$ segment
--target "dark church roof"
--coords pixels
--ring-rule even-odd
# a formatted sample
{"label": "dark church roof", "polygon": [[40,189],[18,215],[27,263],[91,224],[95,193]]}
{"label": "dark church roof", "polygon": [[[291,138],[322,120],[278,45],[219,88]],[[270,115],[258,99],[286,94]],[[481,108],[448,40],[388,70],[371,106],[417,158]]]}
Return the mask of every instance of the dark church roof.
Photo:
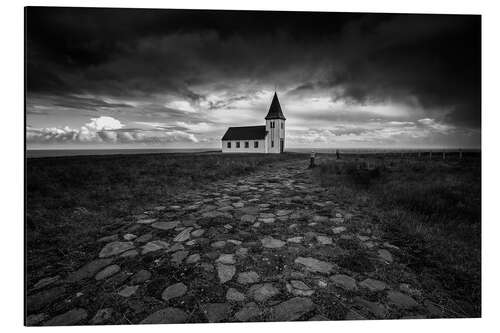
{"label": "dark church roof", "polygon": [[269,111],[266,117],[265,118],[266,120],[271,119],[281,119],[286,120],[286,119],[283,114],[278,98],[276,92],[275,92]]}
{"label": "dark church roof", "polygon": [[245,127],[230,127],[226,132],[222,138],[222,140],[256,140],[265,139],[266,135],[266,126],[247,126]]}

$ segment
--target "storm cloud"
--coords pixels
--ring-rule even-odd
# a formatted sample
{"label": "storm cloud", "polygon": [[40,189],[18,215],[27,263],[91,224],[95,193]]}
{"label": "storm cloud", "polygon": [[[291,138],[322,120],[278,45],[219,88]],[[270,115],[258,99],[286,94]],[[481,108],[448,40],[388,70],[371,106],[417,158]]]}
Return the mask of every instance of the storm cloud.
{"label": "storm cloud", "polygon": [[[406,146],[414,144],[437,146],[480,146],[481,117],[481,16],[450,15],[229,11],[69,8],[29,8],[26,12],[26,52],[27,122],[43,133],[45,129],[84,126],[91,118],[112,117],[124,123],[124,128],[135,128],[128,140],[102,140],[108,142],[148,142],[166,143],[168,137],[196,144],[217,143],[227,126],[261,124],[274,90],[277,89],[287,119],[289,144],[306,145],[377,145]],[[157,141],[151,135],[141,136],[141,131],[152,133],[179,131],[176,135],[159,134]],[[62,135],[67,142],[78,136]]]}

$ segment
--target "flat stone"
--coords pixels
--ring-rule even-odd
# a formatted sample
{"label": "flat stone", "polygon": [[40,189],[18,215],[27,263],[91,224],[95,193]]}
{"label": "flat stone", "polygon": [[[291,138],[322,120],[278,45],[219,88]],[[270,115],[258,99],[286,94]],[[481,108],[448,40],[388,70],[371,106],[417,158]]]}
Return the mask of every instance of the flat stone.
{"label": "flat stone", "polygon": [[99,309],[94,316],[90,321],[90,324],[95,325],[101,324],[105,323],[110,320],[113,312],[113,309],[111,308],[102,308],[104,309]]}
{"label": "flat stone", "polygon": [[170,307],[155,312],[147,317],[141,321],[141,324],[172,324],[183,323],[188,320],[188,315],[183,311],[177,308]]}
{"label": "flat stone", "polygon": [[237,249],[235,253],[237,257],[243,257],[247,256],[248,252],[248,248],[242,248],[244,247]]}
{"label": "flat stone", "polygon": [[41,314],[33,314],[26,317],[26,323],[25,321],[26,326],[35,326],[39,324],[48,318],[48,315],[44,313],[39,313]]}
{"label": "flat stone", "polygon": [[217,241],[211,244],[211,247],[216,248],[222,248],[226,245],[226,241],[222,240],[221,241]]}
{"label": "flat stone", "polygon": [[223,264],[231,265],[236,263],[236,261],[234,257],[236,255],[232,254],[221,254],[217,260],[216,261]]}
{"label": "flat stone", "polygon": [[270,237],[266,237],[262,239],[261,240],[262,246],[266,248],[279,248],[283,247],[286,243],[280,240]]}
{"label": "flat stone", "polygon": [[302,316],[311,311],[315,308],[315,306],[311,299],[303,297],[296,297],[281,303],[271,308],[270,321],[292,321],[300,319]]}
{"label": "flat stone", "polygon": [[406,294],[410,295],[411,296],[416,296],[418,297],[422,295],[422,291],[418,289],[411,287],[409,284],[405,283],[401,283],[399,286],[399,290]]}
{"label": "flat stone", "polygon": [[192,237],[201,237],[205,232],[205,230],[203,229],[199,229],[192,231],[191,234]]}
{"label": "flat stone", "polygon": [[250,271],[246,272],[243,272],[238,274],[237,282],[240,284],[249,284],[256,283],[260,281],[260,276],[254,271]]}
{"label": "flat stone", "polygon": [[130,234],[125,234],[123,237],[124,240],[129,241],[136,239],[137,237],[136,235],[132,234],[128,233]]}
{"label": "flat stone", "polygon": [[142,247],[142,254],[146,254],[152,252],[154,252],[168,248],[169,244],[163,241],[160,240],[157,240],[149,242]]}
{"label": "flat stone", "polygon": [[236,273],[236,269],[235,266],[231,265],[226,265],[218,262],[217,266],[217,270],[219,279],[222,284],[232,279],[235,273]]}
{"label": "flat stone", "polygon": [[136,257],[139,253],[136,249],[132,249],[124,252],[119,255],[119,257],[130,258]]}
{"label": "flat stone", "polygon": [[303,290],[307,290],[311,289],[302,281],[298,280],[291,280],[290,283],[291,284],[293,288]]}
{"label": "flat stone", "polygon": [[103,249],[100,251],[99,256],[100,258],[104,258],[114,256],[126,251],[134,248],[134,246],[132,242],[123,242],[115,241],[117,242],[112,242],[105,245]]}
{"label": "flat stone", "polygon": [[372,292],[382,291],[388,287],[384,282],[377,280],[369,278],[367,278],[359,283],[360,286],[369,290]]}
{"label": "flat stone", "polygon": [[400,250],[400,248],[399,247],[394,245],[387,242],[384,242],[383,245],[384,247],[396,250]]}
{"label": "flat stone", "polygon": [[95,278],[97,281],[105,279],[117,273],[121,270],[119,266],[115,264],[106,267],[100,271],[95,275]]}
{"label": "flat stone", "polygon": [[234,317],[237,321],[244,322],[245,322],[260,316],[262,312],[259,308],[257,304],[255,302],[251,302],[246,304],[243,308],[234,315]]}
{"label": "flat stone", "polygon": [[297,257],[294,262],[297,264],[300,264],[305,266],[306,270],[313,272],[324,273],[326,274],[331,272],[334,268],[334,265],[331,264],[327,262],[321,261],[311,257]]}
{"label": "flat stone", "polygon": [[257,217],[255,215],[251,215],[248,214],[244,215],[240,218],[241,222],[248,223],[254,223]]}
{"label": "flat stone", "polygon": [[168,249],[168,252],[176,252],[182,250],[186,249],[185,248],[182,244],[178,243],[175,243],[173,246]]}
{"label": "flat stone", "polygon": [[283,216],[288,215],[293,211],[289,210],[278,210],[276,213],[277,216]]}
{"label": "flat stone", "polygon": [[79,308],[75,309],[72,309],[60,315],[54,317],[45,322],[43,326],[68,326],[75,325],[86,319],[88,315],[86,310]]}
{"label": "flat stone", "polygon": [[338,226],[340,227],[336,227],[332,228],[332,232],[335,234],[339,234],[346,231],[347,230],[346,227],[342,226]]}
{"label": "flat stone", "polygon": [[162,299],[166,301],[183,296],[187,291],[187,287],[185,284],[181,283],[177,283],[172,285],[171,285],[165,289],[162,293]]}
{"label": "flat stone", "polygon": [[215,323],[219,322],[226,321],[229,316],[231,310],[231,306],[227,303],[210,303],[202,306],[203,312],[205,313],[207,320],[211,323]]}
{"label": "flat stone", "polygon": [[252,286],[248,291],[248,295],[256,301],[259,302],[263,302],[271,298],[280,293],[278,289],[274,287],[272,283],[265,283],[263,284],[257,284]]}
{"label": "flat stone", "polygon": [[52,284],[60,280],[60,276],[59,275],[55,275],[57,276],[43,278],[38,281],[33,287],[34,290],[43,288]]}
{"label": "flat stone", "polygon": [[178,265],[182,263],[182,262],[189,254],[189,252],[187,251],[178,251],[171,255],[171,261]]}
{"label": "flat stone", "polygon": [[302,243],[304,239],[304,237],[297,236],[297,237],[288,238],[287,241],[287,242],[294,243]]}
{"label": "flat stone", "polygon": [[139,287],[140,286],[137,285],[133,286],[126,286],[121,289],[117,294],[121,296],[127,298],[131,296],[136,292]]}
{"label": "flat stone", "polygon": [[111,264],[113,260],[111,257],[107,259],[97,259],[93,261],[88,263],[76,271],[69,274],[68,279],[67,277],[68,282],[78,282],[84,279],[88,278],[92,278],[98,271],[107,266]]}
{"label": "flat stone", "polygon": [[367,236],[361,235],[357,235],[357,237],[360,241],[365,242],[371,239],[369,238],[371,237]]}
{"label": "flat stone", "polygon": [[262,219],[258,219],[262,222],[266,224],[270,224],[275,222],[276,219],[274,218],[260,218]]}
{"label": "flat stone", "polygon": [[386,317],[388,312],[385,306],[379,303],[369,301],[360,297],[356,297],[353,299],[355,303],[365,309],[372,314],[378,318],[384,318]]}
{"label": "flat stone", "polygon": [[151,273],[150,271],[142,269],[136,273],[131,277],[130,282],[132,284],[140,284],[145,282],[150,279],[152,274]]}
{"label": "flat stone", "polygon": [[66,290],[64,286],[58,286],[50,289],[41,291],[35,294],[27,296],[26,300],[27,312],[35,312],[43,308],[47,305],[51,303],[59,298],[64,294]]}
{"label": "flat stone", "polygon": [[318,235],[317,237],[316,235],[316,240],[322,245],[329,245],[333,244],[332,238],[330,237]]}
{"label": "flat stone", "polygon": [[146,233],[148,234],[144,234],[135,239],[135,242],[140,243],[145,243],[149,241],[153,238],[153,235],[150,233]]}
{"label": "flat stone", "polygon": [[158,219],[154,218],[148,218],[146,219],[141,219],[136,222],[136,223],[141,224],[150,224],[156,221]]}
{"label": "flat stone", "polygon": [[328,217],[324,216],[319,216],[317,215],[313,217],[313,222],[320,223],[324,222],[328,222]]}
{"label": "flat stone", "polygon": [[201,259],[200,255],[196,253],[191,255],[186,259],[186,263],[189,264],[197,263]]}
{"label": "flat stone", "polygon": [[333,283],[336,286],[348,291],[352,291],[357,290],[357,286],[356,281],[355,279],[349,276],[342,274],[337,274],[332,276],[331,275],[330,279]]}
{"label": "flat stone", "polygon": [[404,294],[400,292],[394,291],[390,290],[392,291],[388,291],[387,296],[389,302],[395,305],[399,308],[406,309],[410,309],[419,306],[417,302],[411,297]]}
{"label": "flat stone", "polygon": [[226,299],[229,301],[237,302],[241,302],[245,300],[246,298],[246,296],[244,294],[233,288],[229,288],[226,294]]}
{"label": "flat stone", "polygon": [[291,283],[287,283],[286,286],[288,292],[291,293],[296,296],[311,296],[314,292],[315,291],[310,288],[303,282],[299,280],[293,280],[289,282]]}
{"label": "flat stone", "polygon": [[107,236],[102,237],[97,240],[98,243],[107,242],[105,243],[116,241],[118,241],[119,237],[118,233],[113,235]]}
{"label": "flat stone", "polygon": [[379,251],[378,249],[378,257],[387,262],[393,262],[393,258],[392,254],[388,251],[384,249],[380,249]]}
{"label": "flat stone", "polygon": [[226,241],[229,243],[231,243],[238,246],[242,244],[242,242],[238,240],[230,239]]}
{"label": "flat stone", "polygon": [[181,223],[178,221],[171,221],[169,222],[156,222],[151,225],[153,228],[166,231],[173,229],[175,229]]}
{"label": "flat stone", "polygon": [[183,242],[189,239],[190,237],[190,233],[193,228],[191,227],[185,229],[176,236],[173,240],[175,242]]}

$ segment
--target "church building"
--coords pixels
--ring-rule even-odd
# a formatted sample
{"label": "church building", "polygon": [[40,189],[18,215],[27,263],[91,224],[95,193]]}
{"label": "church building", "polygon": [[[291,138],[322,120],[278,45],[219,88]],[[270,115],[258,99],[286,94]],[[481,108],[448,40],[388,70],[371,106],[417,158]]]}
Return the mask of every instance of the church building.
{"label": "church building", "polygon": [[229,127],[222,139],[222,153],[283,153],[285,145],[285,119],[276,92],[275,92],[268,112],[265,118],[266,124],[261,126]]}

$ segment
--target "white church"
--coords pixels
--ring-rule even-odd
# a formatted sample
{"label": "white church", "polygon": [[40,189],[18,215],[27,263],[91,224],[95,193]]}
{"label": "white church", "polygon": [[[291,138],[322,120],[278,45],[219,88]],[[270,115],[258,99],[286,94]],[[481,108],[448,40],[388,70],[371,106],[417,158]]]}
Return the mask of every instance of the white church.
{"label": "white church", "polygon": [[222,153],[283,153],[285,144],[285,119],[276,92],[275,93],[266,118],[266,126],[260,126],[230,127],[226,132],[222,138]]}

